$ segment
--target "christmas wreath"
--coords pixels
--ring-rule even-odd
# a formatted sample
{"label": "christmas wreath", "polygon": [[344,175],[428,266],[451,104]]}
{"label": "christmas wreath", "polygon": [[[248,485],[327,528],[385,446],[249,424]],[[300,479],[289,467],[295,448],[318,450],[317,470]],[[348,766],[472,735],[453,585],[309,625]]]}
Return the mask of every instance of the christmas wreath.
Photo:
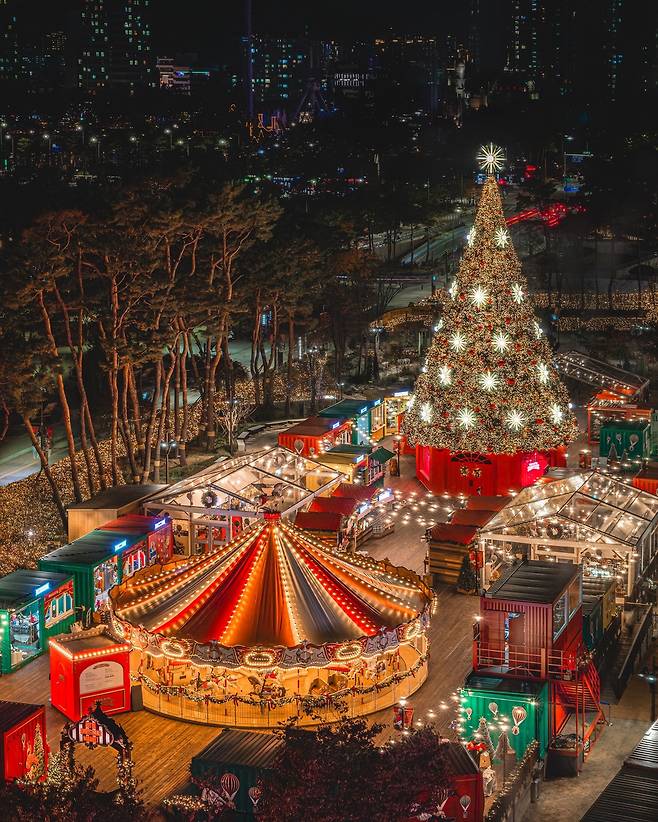
{"label": "christmas wreath", "polygon": [[216,507],[218,500],[218,496],[213,490],[209,489],[203,493],[202,498],[202,504],[207,508],[212,508]]}
{"label": "christmas wreath", "polygon": [[564,530],[563,526],[557,523],[549,523],[546,528],[546,532],[547,536],[551,539],[559,539],[563,536]]}

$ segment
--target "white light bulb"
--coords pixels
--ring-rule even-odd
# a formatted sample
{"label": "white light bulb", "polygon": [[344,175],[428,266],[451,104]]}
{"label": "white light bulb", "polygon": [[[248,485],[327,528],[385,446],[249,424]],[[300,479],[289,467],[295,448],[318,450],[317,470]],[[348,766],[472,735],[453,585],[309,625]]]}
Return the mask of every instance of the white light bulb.
{"label": "white light bulb", "polygon": [[556,404],[551,405],[550,413],[552,422],[556,425],[560,424],[564,417],[564,413],[561,408]]}
{"label": "white light bulb", "polygon": [[452,369],[446,366],[442,366],[439,371],[439,379],[442,385],[450,385],[452,381]]}
{"label": "white light bulb", "polygon": [[487,301],[488,295],[486,290],[482,287],[477,287],[471,292],[470,296],[471,302],[477,307],[482,307]]}
{"label": "white light bulb", "polygon": [[489,371],[482,374],[479,378],[479,381],[482,388],[487,391],[493,391],[497,386],[499,381],[497,376]]}
{"label": "white light bulb", "polygon": [[507,424],[511,429],[516,431],[520,429],[524,422],[524,415],[520,411],[516,410],[511,410],[507,416]]}
{"label": "white light bulb", "polygon": [[476,421],[476,416],[472,410],[465,408],[458,411],[457,418],[461,426],[467,429],[472,427]]}
{"label": "white light bulb", "polygon": [[493,345],[496,350],[501,353],[505,352],[509,346],[510,342],[509,336],[503,332],[499,331],[494,335],[493,340]]}
{"label": "white light bulb", "polygon": [[450,339],[450,344],[451,348],[457,352],[463,351],[466,346],[466,341],[464,335],[457,331]]}
{"label": "white light bulb", "polygon": [[500,248],[505,248],[509,244],[510,240],[509,234],[505,228],[499,227],[495,232],[494,237],[496,244]]}

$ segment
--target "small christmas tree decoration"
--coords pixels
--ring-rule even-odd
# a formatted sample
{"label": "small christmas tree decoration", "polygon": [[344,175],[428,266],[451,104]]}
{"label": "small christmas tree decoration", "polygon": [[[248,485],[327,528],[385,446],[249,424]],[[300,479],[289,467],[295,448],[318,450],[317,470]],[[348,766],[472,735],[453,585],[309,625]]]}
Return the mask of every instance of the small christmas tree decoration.
{"label": "small christmas tree decoration", "polygon": [[506,730],[501,731],[495,751],[495,759],[503,762],[507,756],[511,755],[515,756],[515,752],[511,744]]}
{"label": "small christmas tree decoration", "polygon": [[462,563],[457,582],[457,588],[462,591],[469,592],[476,591],[478,583],[476,574],[471,562],[468,554],[465,554],[463,558]]}
{"label": "small christmas tree decoration", "polygon": [[[410,444],[436,452],[444,450],[442,482],[437,479],[439,471],[430,466],[417,474],[431,491],[474,494],[504,493],[536,481],[550,461],[549,456],[574,439],[578,428],[570,408],[569,397],[554,366],[550,345],[542,334],[528,296],[527,284],[507,229],[497,182],[493,173],[501,167],[504,155],[493,145],[483,148],[479,159],[489,175],[484,184],[475,219],[462,260],[443,309],[442,323],[437,327],[427,357],[426,368],[415,383],[415,402],[408,407],[402,428]],[[448,461],[456,455],[485,455],[500,476],[494,488],[469,476],[452,487],[445,475],[451,471]],[[423,457],[426,465],[436,458],[436,454]]]}
{"label": "small christmas tree decoration", "polygon": [[493,745],[490,734],[488,724],[485,717],[481,717],[479,721],[478,729],[476,733],[476,738],[479,738],[486,747],[487,750],[491,759],[493,759],[495,755],[495,751]]}

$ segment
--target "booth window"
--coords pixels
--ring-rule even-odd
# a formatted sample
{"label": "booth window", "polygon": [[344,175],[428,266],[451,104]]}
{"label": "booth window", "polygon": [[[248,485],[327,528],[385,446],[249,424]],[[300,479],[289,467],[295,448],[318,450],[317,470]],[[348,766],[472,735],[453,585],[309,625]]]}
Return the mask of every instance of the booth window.
{"label": "booth window", "polygon": [[70,592],[66,591],[60,595],[51,599],[45,611],[45,627],[50,628],[73,613],[73,599]]}
{"label": "booth window", "polygon": [[554,641],[567,624],[567,593],[565,592],[555,603],[553,607],[553,637]]}
{"label": "booth window", "polygon": [[373,433],[384,427],[385,417],[385,408],[383,404],[381,404],[371,409],[371,430]]}
{"label": "booth window", "polygon": [[570,585],[568,589],[568,614],[570,618],[581,604],[581,580],[579,576]]}
{"label": "booth window", "polygon": [[124,579],[125,578],[130,576],[140,569],[146,566],[146,555],[143,549],[138,549],[125,556],[124,555],[122,569]]}

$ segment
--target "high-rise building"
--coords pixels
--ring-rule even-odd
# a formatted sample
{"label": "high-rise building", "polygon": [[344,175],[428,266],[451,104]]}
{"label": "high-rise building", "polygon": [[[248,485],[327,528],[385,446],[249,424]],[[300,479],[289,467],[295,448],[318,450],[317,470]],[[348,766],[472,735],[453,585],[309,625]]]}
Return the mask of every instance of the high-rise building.
{"label": "high-rise building", "polygon": [[17,12],[18,4],[17,0],[0,0],[0,82],[14,81],[19,79],[20,71],[19,46],[17,28]]}
{"label": "high-rise building", "polygon": [[124,89],[131,93],[138,89],[154,85],[154,71],[152,63],[150,18],[151,10],[151,0],[84,0],[81,13],[82,31],[81,52],[78,61],[78,83],[80,87],[92,91],[108,87]]}
{"label": "high-rise building", "polygon": [[68,39],[66,33],[58,30],[46,33],[44,40],[46,53],[53,56],[58,55],[63,55],[66,51]]}
{"label": "high-rise building", "polygon": [[251,98],[249,109],[256,113],[270,113],[282,109],[290,114],[294,112],[304,96],[311,77],[324,85],[324,65],[322,44],[309,40],[292,38],[252,35],[250,39],[244,37],[245,58],[247,69],[247,93]]}

